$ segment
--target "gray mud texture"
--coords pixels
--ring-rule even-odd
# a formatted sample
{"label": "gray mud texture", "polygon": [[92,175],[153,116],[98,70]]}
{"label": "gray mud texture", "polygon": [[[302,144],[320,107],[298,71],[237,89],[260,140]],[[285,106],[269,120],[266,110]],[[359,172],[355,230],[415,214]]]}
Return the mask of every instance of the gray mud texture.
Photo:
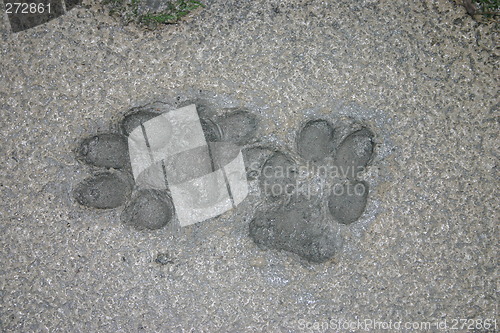
{"label": "gray mud texture", "polygon": [[304,200],[299,200],[273,211],[261,212],[257,213],[255,218],[249,223],[249,234],[255,243],[276,250],[283,250],[294,253],[307,260],[314,263],[322,263],[332,258],[341,246],[341,241],[337,233],[326,224],[323,217],[320,206],[311,204]]}
{"label": "gray mud texture", "polygon": [[130,161],[127,141],[126,137],[119,134],[106,133],[104,134],[97,135],[84,139],[81,143],[77,152],[78,156],[84,163],[98,167],[119,169],[130,168]]}
{"label": "gray mud texture", "polygon": [[225,115],[215,120],[220,128],[222,136],[222,141],[231,142],[238,145],[244,145],[249,143],[255,136],[257,131],[258,121],[255,115],[245,110],[232,110]]}
{"label": "gray mud texture", "polygon": [[219,127],[214,121],[208,118],[200,118],[200,122],[204,133],[206,142],[216,142],[221,141],[222,137]]}
{"label": "gray mud texture", "polygon": [[290,156],[280,151],[276,151],[266,160],[260,173],[260,185],[263,196],[272,199],[277,199],[286,196],[294,191],[296,184],[297,172],[295,163]]}
{"label": "gray mud texture", "polygon": [[368,184],[365,182],[350,182],[350,181],[343,184],[338,183],[334,186],[328,199],[328,207],[331,214],[336,221],[343,224],[349,224],[354,222],[360,218],[366,207],[369,190]]}
{"label": "gray mud texture", "polygon": [[127,111],[121,120],[119,124],[119,130],[123,135],[128,136],[134,129],[162,113],[166,112],[172,109],[172,106],[160,101],[156,101],[149,103],[133,108]]}
{"label": "gray mud texture", "polygon": [[243,150],[243,154],[247,175],[247,179],[250,181],[256,180],[258,179],[264,164],[267,160],[273,153],[272,149],[266,147],[262,147],[256,146],[258,147],[253,147],[247,148]]}
{"label": "gray mud texture", "polygon": [[136,128],[149,120],[154,118],[160,114],[151,111],[143,110],[136,110],[132,113],[126,115],[122,121],[121,126],[122,132],[127,136]]}
{"label": "gray mud texture", "polygon": [[360,172],[362,172],[372,158],[374,151],[375,144],[374,141],[374,135],[368,128],[364,128],[348,135],[338,147],[335,154],[334,164],[347,175],[351,176],[356,175]]}
{"label": "gray mud texture", "polygon": [[[414,332],[438,331],[436,324],[462,319],[479,324],[478,332],[498,331],[499,171],[498,23],[477,23],[457,0],[390,1],[258,0],[212,0],[178,24],[147,32],[134,24],[125,26],[104,11],[101,1],[85,0],[82,5],[31,29],[12,33],[8,16],[0,14],[0,154],[0,332],[321,332],[378,331],[375,327],[344,329],[337,324],[376,322],[420,325]],[[206,221],[177,229],[176,212],[164,228],[139,230],[121,222],[121,214],[135,216],[137,224],[163,225],[169,216],[160,199],[140,199],[137,186],[126,201],[127,184],[111,181],[95,182],[94,173],[123,171],[81,163],[74,158],[82,139],[105,133],[127,133],[137,122],[122,128],[121,120],[139,109],[157,114],[196,102],[200,116],[216,124],[232,110],[248,110],[260,123],[243,151],[247,169],[249,195],[237,207]],[[300,201],[304,208],[287,211],[287,196],[270,200],[261,192],[261,166],[276,152],[281,152],[299,168],[311,161],[300,156],[296,138],[308,122],[320,119],[332,124],[334,151],[349,165],[368,164],[354,177],[328,177],[300,171],[296,174],[314,193]],[[332,211],[328,194],[320,191],[326,179],[336,184],[366,182],[370,190],[362,214],[354,221],[363,205],[361,197],[343,198],[343,206],[359,208],[348,216],[346,208]],[[91,209],[75,200],[74,190],[89,177],[93,179],[80,198],[85,203],[115,209]],[[349,135],[365,128],[374,134],[353,137],[354,144],[340,145]],[[223,133],[207,120],[207,136],[216,138]],[[102,203],[91,189],[107,192],[112,200]],[[310,169],[336,163],[325,159],[309,163]],[[250,235],[250,226],[259,226],[258,245]],[[239,129],[232,136],[238,139],[246,131]]]}
{"label": "gray mud texture", "polygon": [[109,209],[118,207],[124,204],[129,197],[131,192],[131,184],[127,177],[119,174],[108,172],[89,177],[77,185],[74,192],[75,199],[81,204],[88,207],[100,209]]}
{"label": "gray mud texture", "polygon": [[134,198],[130,202],[122,213],[121,216],[121,220],[124,224],[132,226],[139,230],[145,229],[154,230],[160,229],[170,223],[174,215],[173,205],[170,198],[165,191],[151,190],[141,190],[136,193]]}
{"label": "gray mud texture", "polygon": [[298,153],[305,159],[316,162],[320,161],[328,157],[332,157],[333,155],[334,143],[333,128],[327,121],[321,120],[313,120],[306,123],[306,124],[298,136],[297,143]]}

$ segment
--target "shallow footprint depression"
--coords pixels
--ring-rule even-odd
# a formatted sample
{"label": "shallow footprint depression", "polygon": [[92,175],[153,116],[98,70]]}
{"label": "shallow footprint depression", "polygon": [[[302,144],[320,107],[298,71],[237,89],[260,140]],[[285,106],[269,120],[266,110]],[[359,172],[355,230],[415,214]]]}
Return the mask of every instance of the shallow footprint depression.
{"label": "shallow footprint depression", "polygon": [[98,167],[119,169],[128,168],[130,165],[127,140],[125,136],[113,133],[106,133],[104,134],[97,135],[84,139],[81,143],[77,153],[79,159],[83,161],[84,163]]}
{"label": "shallow footprint depression", "polygon": [[132,183],[126,176],[115,173],[107,172],[101,174],[95,175],[88,178],[78,184],[74,191],[75,199],[81,204],[88,207],[103,209],[109,209],[118,207],[124,204],[129,197],[132,190]]}
{"label": "shallow footprint depression", "polygon": [[306,124],[300,132],[297,139],[297,144],[298,152],[304,159],[316,162],[321,161],[327,157],[331,157],[333,153],[333,139],[334,131],[331,125],[326,120],[313,120],[306,123]]}
{"label": "shallow footprint depression", "polygon": [[337,233],[331,227],[324,223],[320,205],[315,205],[310,202],[300,201],[272,211],[259,212],[249,225],[249,234],[256,244],[262,245],[277,250],[283,250],[294,253],[307,260],[312,262],[319,263],[326,261],[332,258],[341,246],[341,239]]}
{"label": "shallow footprint depression", "polygon": [[172,202],[170,198],[165,191],[151,190],[140,190],[135,196],[122,213],[121,220],[124,224],[130,225],[140,230],[145,229],[155,230],[166,226],[172,219],[174,214],[174,210]]}

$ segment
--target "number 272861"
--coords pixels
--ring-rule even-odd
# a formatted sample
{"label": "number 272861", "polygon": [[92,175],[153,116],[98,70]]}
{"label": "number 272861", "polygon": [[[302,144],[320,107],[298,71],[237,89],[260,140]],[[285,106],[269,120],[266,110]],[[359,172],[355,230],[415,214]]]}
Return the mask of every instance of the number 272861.
{"label": "number 272861", "polygon": [[51,6],[49,2],[49,4],[39,3],[6,3],[5,5],[7,14],[41,14],[45,12],[51,13]]}

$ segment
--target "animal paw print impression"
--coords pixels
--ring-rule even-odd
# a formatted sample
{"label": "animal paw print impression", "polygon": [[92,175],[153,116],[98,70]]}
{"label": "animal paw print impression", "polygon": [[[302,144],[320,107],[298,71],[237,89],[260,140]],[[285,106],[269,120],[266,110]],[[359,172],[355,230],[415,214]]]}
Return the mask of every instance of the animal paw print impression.
{"label": "animal paw print impression", "polygon": [[[268,248],[292,252],[311,262],[323,262],[332,258],[342,245],[342,239],[338,232],[340,225],[348,225],[357,221],[365,211],[369,190],[367,183],[359,179],[366,167],[373,159],[375,145],[373,132],[368,128],[353,121],[347,122],[340,121],[334,126],[328,120],[316,119],[305,123],[296,136],[296,152],[287,153],[279,150],[260,151],[260,155],[267,153],[267,158],[258,172],[258,178],[265,208],[255,214],[255,218],[250,222],[249,233],[255,243]],[[249,155],[257,153],[249,151]]]}
{"label": "animal paw print impression", "polygon": [[[239,179],[235,179],[234,172],[235,166],[225,168],[223,173],[220,166],[230,163],[239,150],[234,148],[244,146],[253,140],[257,125],[257,118],[250,112],[241,108],[221,109],[221,114],[216,114],[215,109],[199,104],[197,109],[193,102],[187,101],[181,108],[174,111],[172,106],[159,102],[133,109],[123,118],[116,133],[104,133],[83,139],[76,151],[77,159],[92,168],[93,174],[75,187],[74,196],[77,202],[86,207],[101,209],[110,209],[125,206],[121,214],[121,222],[139,229],[158,230],[170,223],[181,211],[173,199],[173,188],[182,193],[189,200],[188,211],[196,205],[214,209],[207,204],[219,204],[224,191],[229,192],[227,183],[221,184],[229,178],[229,184],[238,184]],[[174,152],[171,159],[166,160],[153,158],[155,153],[159,156],[169,149]],[[201,178],[209,180],[201,185],[211,185],[211,191],[201,186],[201,196],[199,182]],[[195,185],[180,187],[179,182],[189,183],[193,178]],[[231,199],[234,207],[237,193],[233,191]],[[146,166],[139,174],[133,165],[141,167]],[[190,140],[194,136],[196,140],[194,148]],[[246,194],[236,198],[241,201],[245,198]],[[196,192],[197,197],[189,196],[191,192]],[[191,223],[207,219],[202,217]],[[240,168],[245,179],[244,167]],[[207,216],[217,216],[217,209],[214,214]],[[215,207],[220,211],[226,208]],[[166,179],[174,182],[169,184]]]}
{"label": "animal paw print impression", "polygon": [[[77,202],[86,207],[98,209],[111,209],[123,207],[120,221],[137,229],[159,229],[169,224],[181,215],[181,210],[175,204],[173,189],[177,183],[169,183],[175,177],[183,181],[204,176],[216,172],[216,166],[234,164],[232,147],[238,147],[236,155],[241,151],[244,183],[257,190],[257,195],[249,196],[247,200],[258,200],[255,211],[249,211],[249,235],[254,242],[261,247],[293,253],[311,262],[318,263],[330,260],[342,247],[341,229],[359,221],[365,210],[369,194],[369,185],[361,179],[366,168],[373,161],[375,146],[375,135],[367,126],[350,119],[329,120],[319,119],[308,120],[296,133],[294,147],[271,148],[263,142],[267,139],[255,137],[260,123],[254,113],[242,108],[226,108],[210,106],[201,100],[183,102],[176,108],[194,104],[198,131],[205,143],[222,143],[217,145],[198,146],[182,153],[178,161],[164,161],[163,168],[156,166],[154,172],[164,175],[169,169],[171,177],[165,177],[161,186],[143,187],[134,174],[134,157],[130,139],[135,134],[144,133],[145,145],[150,153],[169,145],[171,141],[179,136],[186,138],[197,131],[172,127],[178,123],[167,122],[155,127],[150,121],[171,112],[174,120],[178,111],[174,106],[159,102],[130,110],[121,121],[117,131],[90,136],[82,140],[76,150],[77,159],[92,169],[92,175],[77,185],[74,190],[74,196]],[[234,173],[228,173],[229,168],[223,176],[224,187],[219,187],[220,191],[232,194],[230,180],[234,179]],[[155,141],[147,140],[146,131],[158,133],[172,132]],[[214,201],[212,193],[193,201]],[[233,196],[232,207],[238,209]],[[190,133],[186,137],[178,133]],[[251,203],[245,209],[251,209]]]}

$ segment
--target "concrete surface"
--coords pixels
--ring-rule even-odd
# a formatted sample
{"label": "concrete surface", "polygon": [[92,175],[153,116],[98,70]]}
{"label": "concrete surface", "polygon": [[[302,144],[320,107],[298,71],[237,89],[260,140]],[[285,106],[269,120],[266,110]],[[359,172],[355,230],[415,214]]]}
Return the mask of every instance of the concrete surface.
{"label": "concrete surface", "polygon": [[[94,332],[269,331],[300,332],[314,327],[321,331],[348,331],[334,325],[367,320],[432,325],[428,332],[464,319],[476,319],[481,325],[498,318],[498,50],[498,29],[493,25],[479,24],[469,17],[462,6],[447,0],[406,3],[402,1],[227,1],[217,0],[180,25],[149,33],[134,27],[123,27],[94,6],[76,9],[43,25],[16,34],[1,33],[0,62],[1,151],[0,170],[0,329],[7,332]],[[95,170],[76,162],[74,151],[82,137],[114,129],[128,109],[158,100],[174,104],[199,96],[220,104],[246,107],[264,120],[258,133],[262,141],[293,148],[296,133],[305,121],[316,118],[351,117],[370,125],[377,138],[376,158],[366,177],[371,187],[366,216],[343,231],[346,245],[334,261],[311,265],[291,253],[261,250],[248,236],[248,224],[255,210],[250,201],[216,219],[179,230],[137,231],[119,222],[120,209],[99,211],[80,207],[72,197],[72,189]]]}

